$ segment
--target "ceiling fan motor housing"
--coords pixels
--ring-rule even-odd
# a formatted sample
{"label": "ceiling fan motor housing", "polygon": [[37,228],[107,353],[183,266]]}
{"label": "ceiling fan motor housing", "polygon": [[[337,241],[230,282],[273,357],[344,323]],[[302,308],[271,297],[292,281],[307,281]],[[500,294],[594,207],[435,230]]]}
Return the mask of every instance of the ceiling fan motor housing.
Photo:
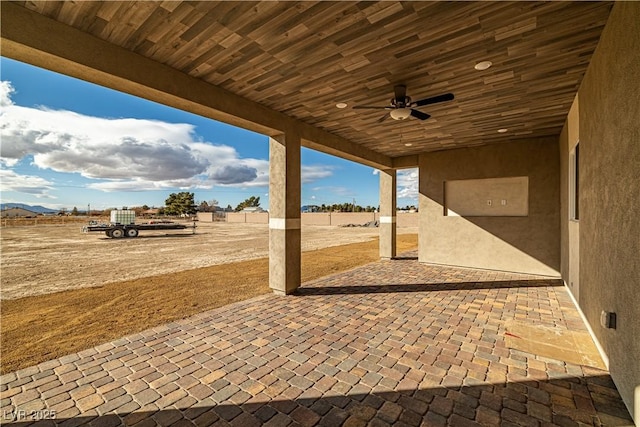
{"label": "ceiling fan motor housing", "polygon": [[405,96],[402,98],[393,98],[391,101],[391,105],[396,108],[404,108],[408,107],[411,103],[411,99],[409,96]]}
{"label": "ceiling fan motor housing", "polygon": [[411,103],[411,98],[408,96],[404,96],[391,99],[391,104],[395,109],[391,110],[390,115],[394,120],[404,120],[410,117],[411,113],[411,109],[409,107]]}

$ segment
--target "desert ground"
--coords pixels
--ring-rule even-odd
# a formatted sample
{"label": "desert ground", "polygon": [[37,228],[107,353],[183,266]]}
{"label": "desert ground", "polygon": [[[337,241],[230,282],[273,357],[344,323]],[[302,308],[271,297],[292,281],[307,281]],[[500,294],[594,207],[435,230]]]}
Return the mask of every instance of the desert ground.
{"label": "desert ground", "polygon": [[[193,235],[192,230],[152,231],[142,231],[139,237],[132,239],[112,239],[99,232],[82,233],[80,224],[51,225],[15,227],[3,227],[1,231],[1,299],[14,299],[85,287],[100,286],[111,283],[226,263],[268,257],[268,226],[264,224],[199,223]],[[371,240],[378,236],[377,228],[309,226],[302,228],[302,250],[306,251]],[[415,233],[416,229],[402,228],[399,233]]]}
{"label": "desert ground", "polygon": [[[2,299],[0,303],[0,373],[9,372],[78,351],[165,323],[270,292],[268,284],[268,229],[266,225],[246,224],[202,223],[194,236],[184,232],[148,233],[135,239],[109,239],[102,234],[81,234],[79,225],[10,227],[2,229]],[[379,259],[377,228],[349,228],[311,226],[302,228],[303,246],[301,277],[302,282],[353,268]],[[397,247],[399,253],[415,249],[417,245],[416,229],[399,228]]]}

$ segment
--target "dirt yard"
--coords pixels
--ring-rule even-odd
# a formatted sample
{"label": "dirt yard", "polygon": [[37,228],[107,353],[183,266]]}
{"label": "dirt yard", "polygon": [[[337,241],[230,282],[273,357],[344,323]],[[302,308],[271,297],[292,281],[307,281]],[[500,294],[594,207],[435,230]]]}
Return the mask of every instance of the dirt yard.
{"label": "dirt yard", "polygon": [[[136,239],[112,239],[99,232],[82,234],[80,224],[14,227],[1,228],[1,299],[14,299],[85,287],[100,286],[110,283],[226,263],[268,257],[268,225],[261,224],[199,223],[195,235],[189,230],[166,231],[162,232],[144,231]],[[349,228],[318,226],[310,226],[302,228],[302,250],[307,251],[321,248],[371,240],[378,236],[378,228]],[[416,229],[398,229],[399,233],[415,233]]]}
{"label": "dirt yard", "polygon": [[[168,322],[270,292],[268,285],[268,230],[265,225],[205,224],[195,236],[173,236],[157,235],[128,240],[107,239],[100,235],[79,235],[78,226],[2,228],[2,293],[8,285],[12,299],[0,300],[0,335],[1,373],[9,372],[78,351]],[[379,259],[377,229],[318,227],[303,228],[302,282],[356,267]],[[397,248],[399,253],[414,249],[418,246],[415,230],[399,229]],[[127,268],[127,264],[136,264],[137,268]]]}

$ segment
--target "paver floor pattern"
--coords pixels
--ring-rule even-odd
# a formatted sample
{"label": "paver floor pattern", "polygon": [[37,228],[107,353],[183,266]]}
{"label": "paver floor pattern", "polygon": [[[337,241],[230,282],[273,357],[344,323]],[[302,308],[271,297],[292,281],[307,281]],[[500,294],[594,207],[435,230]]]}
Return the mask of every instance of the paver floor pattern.
{"label": "paver floor pattern", "polygon": [[505,322],[516,320],[572,330],[585,330],[582,321],[560,281],[527,275],[424,265],[411,258],[383,261],[304,284],[296,296],[268,295],[217,309],[6,375],[1,377],[3,422],[26,426],[34,416],[56,416],[36,424],[85,425],[194,425],[349,426],[420,425],[487,426],[503,425],[540,426],[599,425],[609,420],[629,420],[629,416],[607,372],[515,350],[505,346]]}

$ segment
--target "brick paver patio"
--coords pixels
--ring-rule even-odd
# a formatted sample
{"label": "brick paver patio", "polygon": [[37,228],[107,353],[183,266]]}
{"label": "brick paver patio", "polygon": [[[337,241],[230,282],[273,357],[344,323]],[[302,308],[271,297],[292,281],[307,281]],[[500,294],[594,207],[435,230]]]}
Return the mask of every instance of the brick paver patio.
{"label": "brick paver patio", "polygon": [[61,358],[2,376],[1,405],[3,424],[28,425],[33,416],[55,416],[55,420],[37,422],[43,425],[147,426],[218,425],[250,426],[265,425],[384,426],[388,425],[521,426],[629,425],[633,424],[607,372],[506,348],[505,323],[514,320],[581,331],[585,327],[560,281],[531,276],[424,265],[409,257],[399,260],[380,262],[305,284],[296,296],[267,295],[204,313]]}

